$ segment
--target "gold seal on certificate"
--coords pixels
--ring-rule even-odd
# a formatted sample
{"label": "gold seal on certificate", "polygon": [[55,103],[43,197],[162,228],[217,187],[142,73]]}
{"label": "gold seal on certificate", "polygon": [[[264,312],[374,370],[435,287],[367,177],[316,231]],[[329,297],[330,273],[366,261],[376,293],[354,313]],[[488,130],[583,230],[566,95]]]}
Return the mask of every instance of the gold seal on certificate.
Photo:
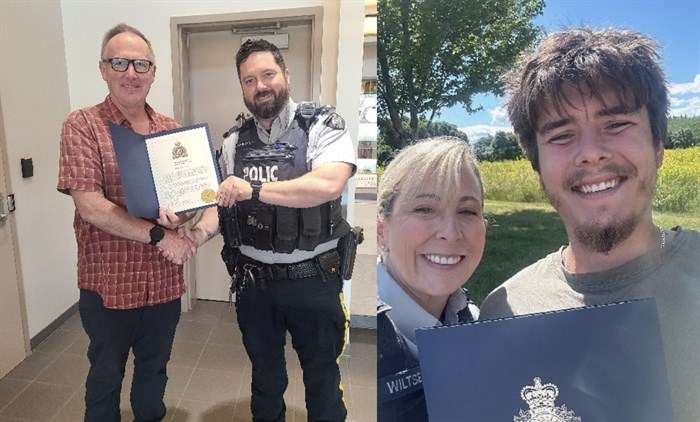
{"label": "gold seal on certificate", "polygon": [[206,189],[202,191],[201,196],[202,201],[206,203],[210,203],[214,201],[215,199],[215,191],[212,189]]}

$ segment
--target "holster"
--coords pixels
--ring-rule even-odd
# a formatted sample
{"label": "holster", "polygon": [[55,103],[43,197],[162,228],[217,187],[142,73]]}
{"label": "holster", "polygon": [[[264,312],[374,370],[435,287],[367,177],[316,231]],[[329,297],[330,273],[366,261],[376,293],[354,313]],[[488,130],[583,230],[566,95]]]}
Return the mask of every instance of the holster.
{"label": "holster", "polygon": [[343,280],[348,280],[352,277],[358,246],[364,239],[363,228],[359,226],[350,227],[350,231],[344,236],[339,239],[337,248],[340,258],[340,275]]}
{"label": "holster", "polygon": [[221,256],[226,266],[229,275],[232,276],[236,273],[236,265],[239,253],[240,253],[238,248],[232,248],[224,245],[221,252]]}
{"label": "holster", "polygon": [[238,248],[241,244],[241,237],[238,224],[238,214],[236,206],[228,207],[223,207],[219,206],[218,208],[219,222],[220,230],[222,234],[225,246],[232,248]]}

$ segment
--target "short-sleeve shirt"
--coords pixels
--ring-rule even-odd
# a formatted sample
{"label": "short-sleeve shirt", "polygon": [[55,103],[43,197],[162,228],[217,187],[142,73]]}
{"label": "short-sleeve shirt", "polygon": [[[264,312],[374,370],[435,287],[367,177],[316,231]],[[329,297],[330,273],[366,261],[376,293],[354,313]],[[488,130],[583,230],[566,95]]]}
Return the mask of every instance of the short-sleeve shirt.
{"label": "short-sleeve shirt", "polygon": [[[74,219],[74,224],[78,253],[78,288],[99,292],[106,307],[114,309],[129,309],[165,303],[181,297],[185,290],[182,266],[173,264],[161,256],[157,247],[112,235],[100,229],[82,218],[76,208]],[[63,123],[61,135],[58,187],[59,192],[70,195],[70,190],[76,190],[102,193],[106,199],[125,209],[126,202],[109,128],[109,121],[130,128],[130,124],[108,96],[103,103],[72,112]],[[150,121],[150,133],[173,129],[180,127],[174,119],[155,112],[150,106],[145,105]]]}

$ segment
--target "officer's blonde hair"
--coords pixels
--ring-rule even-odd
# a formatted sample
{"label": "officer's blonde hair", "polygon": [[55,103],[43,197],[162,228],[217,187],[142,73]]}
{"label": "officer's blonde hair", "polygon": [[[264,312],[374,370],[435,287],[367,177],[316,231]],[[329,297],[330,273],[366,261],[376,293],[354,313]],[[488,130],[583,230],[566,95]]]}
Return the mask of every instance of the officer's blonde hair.
{"label": "officer's blonde hair", "polygon": [[427,188],[439,199],[439,205],[444,207],[460,188],[463,173],[465,170],[474,172],[480,188],[482,208],[483,204],[484,190],[477,161],[467,141],[454,137],[435,137],[420,141],[401,150],[386,168],[381,178],[378,189],[377,207],[378,219],[382,221],[391,216],[396,208],[400,207],[403,203],[415,197]]}

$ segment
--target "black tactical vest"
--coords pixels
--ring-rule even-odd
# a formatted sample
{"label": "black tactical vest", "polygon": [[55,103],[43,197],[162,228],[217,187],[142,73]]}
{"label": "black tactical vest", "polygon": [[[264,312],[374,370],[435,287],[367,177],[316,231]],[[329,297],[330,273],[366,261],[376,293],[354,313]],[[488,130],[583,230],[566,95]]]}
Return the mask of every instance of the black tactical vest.
{"label": "black tactical vest", "polygon": [[[349,231],[350,226],[342,217],[340,198],[315,207],[299,209],[265,204],[257,200],[252,200],[237,202],[237,221],[240,243],[261,250],[269,250],[279,253],[292,253],[295,249],[311,251],[315,249],[318,245],[343,236]],[[306,165],[308,138],[308,132],[303,128],[312,126],[297,113],[290,127],[276,143],[268,146],[259,139],[255,125],[252,119],[247,120],[238,131],[234,168],[234,175],[248,181],[259,179],[262,183],[295,179],[308,172]],[[231,224],[231,220],[219,220],[222,225],[222,232],[227,232],[224,224]]]}

